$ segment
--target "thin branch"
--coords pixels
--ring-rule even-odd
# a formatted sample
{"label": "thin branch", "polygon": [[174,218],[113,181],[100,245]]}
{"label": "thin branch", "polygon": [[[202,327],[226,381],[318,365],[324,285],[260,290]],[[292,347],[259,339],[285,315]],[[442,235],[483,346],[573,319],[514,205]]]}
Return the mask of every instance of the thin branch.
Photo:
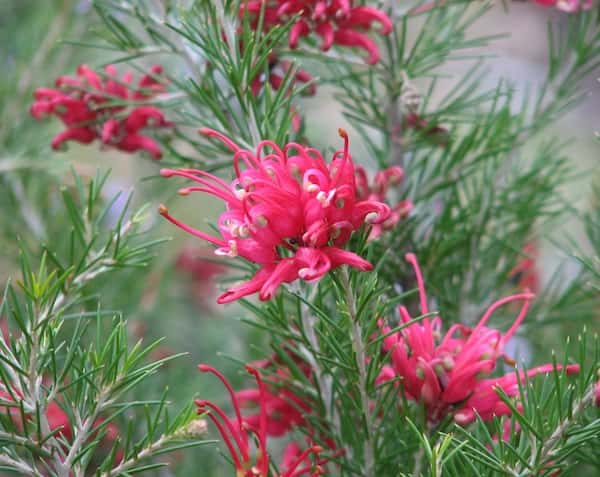
{"label": "thin branch", "polygon": [[[543,465],[552,460],[558,450],[556,447],[558,443],[562,441],[570,427],[581,413],[593,404],[595,397],[595,389],[598,384],[594,381],[586,391],[583,396],[574,402],[570,416],[563,419],[545,441],[542,446],[537,457],[538,466]],[[512,469],[508,469],[512,475],[522,477],[528,475],[538,475],[529,470],[523,469],[523,465],[519,465]]]}
{"label": "thin branch", "polygon": [[[324,402],[327,421],[333,424],[334,428],[339,434],[340,430],[340,419],[336,408],[333,404],[333,384],[332,377],[325,373],[315,355],[321,354],[321,350],[319,342],[315,332],[314,325],[315,317],[311,314],[308,306],[302,301],[301,313],[300,317],[305,334],[311,346],[311,350],[306,349],[306,347],[302,346],[303,355],[315,373],[321,396],[322,401]],[[313,287],[310,295],[307,299],[308,303],[313,303],[318,292],[318,285]]]}
{"label": "thin branch", "polygon": [[425,450],[424,445],[420,445],[418,449],[414,455],[414,466],[412,474],[413,477],[418,477],[421,475],[424,462]]}
{"label": "thin branch", "polygon": [[121,463],[116,467],[108,471],[101,474],[100,477],[111,477],[116,476],[130,469],[142,460],[146,458],[150,457],[173,439],[173,436],[168,436],[162,435],[158,440],[140,451],[133,457]]}
{"label": "thin branch", "polygon": [[351,285],[347,267],[341,267],[340,277],[346,293],[346,303],[351,323],[351,336],[356,358],[356,362],[359,373],[359,385],[361,398],[362,410],[365,419],[366,429],[364,447],[364,476],[375,475],[375,468],[372,439],[374,435],[374,430],[371,413],[369,407],[369,402],[367,390],[367,371],[366,367],[367,357],[363,339],[361,326],[356,311],[355,299]]}
{"label": "thin branch", "polygon": [[0,463],[4,464],[13,468],[21,473],[20,475],[26,476],[43,477],[43,475],[34,468],[29,465],[23,461],[14,459],[5,454],[0,454]]}

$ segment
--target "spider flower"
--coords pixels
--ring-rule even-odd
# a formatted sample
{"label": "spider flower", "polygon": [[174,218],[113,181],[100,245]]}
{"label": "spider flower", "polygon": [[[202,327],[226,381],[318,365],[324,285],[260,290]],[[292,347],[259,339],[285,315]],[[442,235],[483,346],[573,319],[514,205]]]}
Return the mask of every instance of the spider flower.
{"label": "spider flower", "polygon": [[258,145],[256,153],[241,149],[223,134],[204,128],[203,133],[220,139],[234,152],[233,163],[236,178],[230,183],[204,171],[191,169],[163,169],[160,173],[165,177],[182,176],[199,184],[179,190],[182,196],[197,191],[211,194],[223,200],[228,208],[219,218],[218,226],[221,237],[216,237],[191,227],[170,215],[166,207],[161,206],[159,210],[164,217],[184,230],[217,246],[216,254],[223,256],[240,257],[259,265],[259,269],[252,279],[241,285],[231,288],[218,298],[217,303],[227,303],[257,292],[261,300],[270,300],[280,285],[300,279],[310,281],[318,279],[334,268],[345,264],[367,272],[373,266],[360,256],[343,248],[353,233],[365,224],[377,224],[387,221],[391,209],[385,204],[372,200],[358,200],[355,181],[355,168],[348,150],[348,137],[344,130],[339,131],[344,140],[344,148],[334,154],[332,161],[328,165],[319,151],[292,142],[281,148],[271,141],[265,140]]}
{"label": "spider flower", "polygon": [[162,155],[161,149],[154,139],[142,134],[142,130],[154,128],[171,126],[159,108],[148,105],[128,106],[128,103],[143,103],[165,91],[165,85],[156,78],[162,73],[162,67],[158,65],[152,67],[150,73],[141,77],[136,87],[132,87],[133,75],[129,73],[125,74],[122,79],[118,79],[116,68],[112,65],[106,66],[104,74],[100,74],[85,65],[79,65],[76,77],[63,76],[56,79],[56,88],[39,88],[34,93],[35,100],[30,110],[33,118],[40,119],[52,114],[62,121],[66,129],[52,139],[52,149],[61,149],[68,140],[88,144],[98,139],[105,145],[127,152],[146,151],[153,159],[160,159]]}
{"label": "spider flower", "polygon": [[[221,408],[212,402],[204,400],[196,400],[198,413],[208,413],[208,417],[212,420],[229,452],[236,469],[236,477],[268,477],[269,473],[269,455],[267,447],[268,425],[267,407],[269,402],[268,392],[260,374],[256,369],[250,366],[246,367],[247,371],[254,376],[258,386],[258,399],[260,406],[259,416],[256,423],[251,423],[243,417],[241,411],[242,403],[230,384],[220,372],[206,364],[200,364],[199,368],[201,372],[210,373],[216,376],[226,386],[235,414],[234,418],[229,418]],[[302,452],[296,443],[286,448],[281,466],[282,472],[274,477],[294,477],[323,475],[322,465],[326,464],[326,459],[321,459],[319,455],[323,449],[318,446],[312,446]],[[256,437],[257,448],[256,455],[252,457],[252,436]]]}
{"label": "spider flower", "polygon": [[353,6],[353,0],[246,0],[240,8],[240,16],[249,15],[252,27],[256,29],[262,12],[264,12],[263,21],[264,30],[268,30],[275,26],[285,24],[293,18],[295,21],[289,32],[289,45],[292,49],[296,48],[300,39],[308,36],[314,32],[321,38],[321,49],[326,52],[335,44],[340,46],[360,48],[367,53],[366,63],[373,64],[378,62],[380,57],[379,50],[376,43],[365,32],[371,29],[373,23],[380,23],[380,34],[387,35],[392,31],[393,26],[391,20],[383,11],[371,6]]}
{"label": "spider flower", "polygon": [[[424,404],[431,422],[437,422],[449,414],[454,415],[457,422],[466,423],[477,413],[484,418],[507,413],[507,409],[495,392],[496,387],[500,387],[510,396],[515,396],[518,391],[516,373],[510,373],[502,378],[489,378],[500,359],[512,364],[512,360],[502,352],[505,346],[518,329],[528,310],[533,294],[526,292],[499,299],[487,309],[475,327],[471,328],[461,324],[453,324],[443,336],[441,317],[425,318],[409,325],[395,333],[391,333],[389,328],[380,324],[384,338],[384,348],[391,356],[391,364],[396,376],[401,378],[404,391],[409,398]],[[487,327],[487,323],[495,311],[507,304],[520,301],[521,306],[515,321],[506,333]],[[414,254],[407,254],[406,259],[414,267],[419,291],[421,313],[426,316],[429,312],[423,278]],[[549,372],[553,369],[551,365],[544,365],[529,371],[528,376]],[[407,309],[402,305],[399,309],[402,323],[409,323],[412,319]],[[390,380],[389,368],[379,381]],[[569,373],[578,371],[577,366],[570,366],[565,370]]]}
{"label": "spider flower", "polygon": [[[369,184],[367,173],[362,167],[356,167],[356,171],[357,197],[361,200],[372,200],[385,202],[387,193],[390,187],[400,184],[403,179],[404,175],[403,169],[397,166],[393,166],[377,173],[374,178],[373,183]],[[412,209],[412,202],[406,200],[398,202],[395,206],[391,208],[391,212],[387,220],[372,227],[369,239],[375,239],[380,236],[383,231],[390,230],[394,228],[400,220],[405,219],[410,213]]]}

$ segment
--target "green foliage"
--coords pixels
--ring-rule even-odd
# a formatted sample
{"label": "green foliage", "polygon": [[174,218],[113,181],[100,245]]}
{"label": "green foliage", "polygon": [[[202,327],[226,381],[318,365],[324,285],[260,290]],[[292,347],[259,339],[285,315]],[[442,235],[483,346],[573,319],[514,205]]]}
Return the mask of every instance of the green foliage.
{"label": "green foliage", "polygon": [[[250,356],[278,364],[260,370],[272,389],[289,392],[308,405],[307,425],[292,431],[293,440],[321,445],[329,476],[459,476],[596,475],[600,466],[600,421],[594,404],[600,349],[596,335],[600,265],[600,188],[584,221],[592,253],[575,243],[580,266],[567,281],[559,270],[540,292],[519,332],[537,361],[582,367],[575,377],[556,369],[548,375],[520,380],[516,398],[498,392],[513,415],[459,427],[451,415],[432,423],[423,404],[408,396],[401,378],[379,380],[391,358],[381,350],[384,339],[430,316],[443,316],[443,333],[455,324],[474,326],[490,303],[518,289],[513,270],[525,258],[535,259],[525,246],[539,243],[575,209],[563,196],[563,187],[576,181],[565,138],[541,134],[585,98],[582,82],[599,68],[600,56],[600,14],[596,11],[578,13],[548,27],[548,69],[542,85],[524,93],[506,77],[490,87],[486,74],[489,46],[505,32],[475,36],[471,33],[479,18],[490,13],[491,4],[456,1],[397,6],[394,2],[363,2],[386,10],[394,22],[393,33],[378,40],[381,62],[367,67],[349,49],[321,52],[313,39],[305,38],[300,49],[288,50],[287,39],[296,19],[263,32],[264,10],[254,30],[247,18],[240,21],[241,1],[189,1],[95,0],[89,10],[76,1],[0,6],[1,37],[15,60],[0,81],[0,190],[2,258],[10,272],[0,304],[0,405],[0,470],[36,476],[196,475],[222,475],[232,475],[234,469],[202,448],[208,442],[205,418],[196,414],[192,395],[211,396],[212,388],[196,389],[191,358],[210,362],[215,351],[236,353],[231,368]],[[153,223],[155,205],[175,189],[158,182],[136,183],[136,196],[151,203],[136,210],[131,195],[107,192],[111,185],[107,171],[89,178],[78,161],[69,174],[58,160],[45,161],[49,139],[21,115],[32,89],[74,69],[73,50],[92,64],[124,64],[142,73],[154,62],[165,66],[169,91],[141,104],[159,106],[174,123],[171,132],[161,138],[163,165],[201,168],[231,179],[232,152],[198,136],[198,128],[213,128],[251,151],[263,140],[336,146],[335,125],[321,137],[305,137],[311,125],[293,126],[311,86],[331,87],[317,99],[331,101],[330,90],[352,128],[351,149],[362,145],[367,156],[354,155],[355,162],[369,169],[402,166],[405,177],[389,198],[411,201],[415,207],[408,218],[373,242],[364,228],[347,247],[375,264],[370,274],[340,267],[315,283],[287,283],[271,302],[242,301],[241,322],[250,325],[243,335],[207,305],[190,307],[174,273],[162,233]],[[403,258],[408,251],[418,255],[435,312],[419,316],[414,274]],[[505,331],[514,320],[515,309],[505,306],[486,326]],[[177,353],[165,353],[162,338],[143,345],[139,335],[157,336],[178,333]],[[233,260],[227,280],[245,279],[255,271],[253,264]],[[276,87],[268,81],[277,58],[291,62]],[[310,68],[316,79],[301,85],[295,76],[300,68]],[[398,319],[397,305],[406,306],[416,318],[408,323]],[[451,78],[447,66],[458,62],[470,68]],[[135,177],[158,174],[154,164],[143,170],[135,165]],[[268,441],[276,470],[280,443]],[[206,216],[203,204],[191,206],[194,216]],[[217,318],[214,337],[205,318]],[[135,324],[150,325],[149,333],[136,332]]]}

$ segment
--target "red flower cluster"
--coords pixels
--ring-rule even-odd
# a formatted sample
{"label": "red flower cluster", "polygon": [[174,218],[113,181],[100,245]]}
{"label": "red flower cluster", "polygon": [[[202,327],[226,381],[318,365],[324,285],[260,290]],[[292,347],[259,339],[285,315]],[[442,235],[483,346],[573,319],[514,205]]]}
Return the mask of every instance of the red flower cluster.
{"label": "red flower cluster", "polygon": [[[397,185],[403,180],[404,173],[401,167],[394,166],[377,173],[374,178],[372,185],[369,184],[366,172],[363,167],[356,167],[356,180],[357,198],[360,200],[372,200],[385,202],[389,187]],[[380,236],[383,231],[393,229],[399,221],[407,217],[410,213],[412,209],[412,201],[405,200],[399,202],[393,207],[387,220],[381,223],[373,225],[369,238],[374,239]]]}
{"label": "red flower cluster", "polygon": [[[455,323],[443,337],[441,332],[442,320],[438,315],[432,319],[425,318],[419,322],[411,324],[398,332],[390,334],[390,328],[380,323],[382,334],[387,335],[384,341],[384,350],[390,354],[392,366],[385,369],[380,381],[400,376],[406,397],[424,404],[431,422],[437,422],[450,413],[457,423],[466,424],[473,421],[478,413],[483,419],[490,419],[494,416],[510,414],[510,410],[498,396],[496,389],[500,388],[509,396],[518,396],[518,378],[516,373],[511,373],[499,378],[488,378],[495,369],[498,360],[502,358],[509,363],[513,361],[503,354],[503,349],[520,325],[526,314],[533,295],[527,292],[500,299],[491,305],[474,328]],[[514,323],[505,334],[486,326],[489,319],[495,311],[506,304],[518,301],[523,303]],[[429,313],[423,279],[416,257],[409,253],[405,258],[414,267],[420,296],[420,307],[423,314]],[[528,371],[527,376],[551,372],[554,365],[544,365]],[[399,309],[402,322],[407,323],[413,320],[406,308],[402,305]],[[576,365],[566,366],[566,373],[576,373],[580,368]],[[526,375],[520,372],[521,379]]]}
{"label": "red flower cluster", "polygon": [[[220,407],[210,401],[202,400],[195,401],[200,414],[208,412],[208,416],[216,426],[231,456],[236,468],[236,477],[268,477],[270,468],[267,441],[267,435],[277,435],[279,429],[270,429],[269,422],[268,408],[272,400],[272,395],[268,392],[260,374],[255,368],[247,365],[247,371],[255,377],[258,387],[256,399],[260,406],[259,414],[254,418],[242,418],[241,409],[244,398],[234,392],[230,384],[220,372],[210,366],[202,364],[198,366],[201,372],[212,373],[220,379],[227,389],[235,412],[235,418],[230,419]],[[298,444],[292,442],[285,449],[281,468],[281,474],[273,474],[277,477],[295,477],[324,475],[322,466],[328,461],[319,456],[323,449],[318,446],[312,446],[302,452]],[[254,459],[251,455],[252,448],[250,444],[252,435],[256,435],[258,448]]]}
{"label": "red flower cluster", "polygon": [[290,48],[296,48],[299,40],[315,32],[322,40],[321,49],[327,52],[334,44],[342,46],[361,48],[368,53],[367,63],[374,64],[378,62],[380,57],[377,44],[363,32],[369,30],[375,21],[381,25],[380,33],[386,35],[392,31],[393,26],[389,17],[382,11],[370,6],[353,6],[353,0],[246,0],[240,9],[240,16],[249,14],[253,28],[257,28],[260,15],[264,11],[263,25],[265,30],[287,23],[291,18],[297,18],[289,33],[289,44]]}
{"label": "red flower cluster", "polygon": [[85,65],[80,65],[77,71],[77,77],[60,76],[56,81],[56,89],[40,88],[34,92],[35,101],[30,110],[33,118],[40,119],[48,115],[55,115],[65,124],[66,130],[58,134],[52,141],[53,150],[59,149],[67,140],[88,144],[98,139],[104,144],[126,152],[147,151],[153,159],[160,159],[162,155],[159,145],[151,138],[141,134],[142,129],[172,126],[165,118],[161,110],[153,106],[143,105],[129,107],[126,103],[146,102],[165,90],[164,84],[156,77],[162,73],[162,67],[158,65],[153,66],[150,73],[142,76],[135,88],[131,86],[133,75],[129,73],[119,80],[115,66],[110,65],[105,68],[105,73],[99,74]]}
{"label": "red flower cluster", "polygon": [[579,11],[586,11],[591,9],[593,5],[593,0],[534,0],[538,4],[547,7],[554,7],[562,11],[569,13],[575,13]]}
{"label": "red flower cluster", "polygon": [[[327,164],[319,151],[290,142],[282,149],[271,141],[265,140],[258,145],[256,154],[240,148],[224,135],[209,129],[202,129],[203,134],[217,137],[234,152],[233,163],[236,179],[230,184],[207,172],[191,169],[163,169],[160,174],[166,177],[178,176],[190,179],[200,185],[183,188],[179,194],[186,195],[195,191],[206,192],[223,200],[228,208],[219,218],[218,225],[222,238],[212,236],[179,221],[170,215],[163,205],[159,212],[170,221],[184,230],[218,246],[216,254],[231,257],[239,256],[259,265],[260,269],[250,281],[230,289],[218,298],[218,303],[227,303],[257,292],[261,300],[270,300],[280,285],[300,279],[310,281],[318,279],[335,267],[347,265],[366,271],[371,270],[373,265],[356,254],[342,248],[349,240],[353,232],[361,228],[364,223],[377,225],[389,219],[390,209],[386,204],[373,200],[360,200],[357,196],[354,165],[348,150],[348,137],[344,130],[339,131],[344,140],[344,149],[335,153],[331,162]],[[269,152],[262,156],[268,147]]]}

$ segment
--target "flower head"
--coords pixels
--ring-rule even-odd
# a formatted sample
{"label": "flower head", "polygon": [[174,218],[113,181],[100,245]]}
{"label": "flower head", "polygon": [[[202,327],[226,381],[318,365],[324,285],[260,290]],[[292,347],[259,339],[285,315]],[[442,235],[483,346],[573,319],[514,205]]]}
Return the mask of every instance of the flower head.
{"label": "flower head", "polygon": [[289,33],[289,44],[290,48],[296,48],[300,39],[315,32],[321,39],[321,50],[327,51],[335,44],[342,46],[359,48],[365,50],[368,55],[366,62],[373,65],[379,61],[379,51],[376,43],[363,32],[370,30],[374,22],[380,24],[380,33],[385,35],[390,33],[392,29],[392,23],[390,19],[383,11],[371,6],[353,6],[353,0],[245,0],[240,9],[240,16],[249,15],[252,27],[257,28],[260,15],[264,10],[263,25],[264,29],[268,30],[277,25],[285,24],[292,18],[296,19]]}
{"label": "flower head", "polygon": [[221,237],[215,237],[184,224],[170,215],[166,207],[161,206],[160,213],[170,221],[184,230],[217,246],[216,254],[233,258],[238,256],[259,265],[259,269],[251,280],[227,291],[218,299],[218,303],[226,303],[257,292],[261,300],[271,299],[280,285],[300,279],[309,281],[318,279],[334,268],[345,264],[367,272],[373,266],[355,253],[342,249],[353,233],[365,224],[378,224],[386,221],[391,213],[388,205],[372,200],[358,200],[354,175],[355,169],[348,150],[348,138],[344,130],[340,130],[344,141],[344,149],[335,153],[331,162],[327,164],[319,151],[292,142],[281,148],[271,141],[265,140],[258,145],[256,153],[241,149],[229,139],[216,131],[204,128],[203,133],[220,139],[234,152],[233,165],[236,177],[230,184],[207,172],[191,169],[163,169],[160,173],[165,177],[182,176],[199,184],[179,190],[183,196],[195,191],[208,193],[223,200],[228,208],[219,218],[218,225]]}
{"label": "flower head", "polygon": [[[257,419],[248,420],[242,417],[241,409],[242,405],[240,399],[224,376],[217,370],[207,365],[201,364],[199,368],[201,372],[211,373],[219,378],[228,391],[236,415],[231,420],[220,407],[210,401],[200,400],[196,401],[199,413],[208,412],[208,416],[216,426],[230,454],[236,469],[236,477],[267,477],[269,473],[269,455],[267,447],[268,424],[267,407],[270,399],[266,388],[259,371],[250,366],[246,367],[247,371],[254,376],[258,387],[257,398],[260,408]],[[287,447],[281,468],[282,472],[278,477],[287,477],[316,476],[324,474],[321,466],[327,461],[319,458],[322,448],[318,446],[312,446],[303,451],[295,444]],[[256,456],[252,457],[251,438],[252,434],[256,437],[257,447]],[[310,459],[311,454],[315,459]]]}
{"label": "flower head", "polygon": [[[403,388],[408,398],[421,402],[425,405],[430,420],[437,421],[452,413],[459,424],[471,421],[476,412],[485,419],[495,415],[507,414],[508,410],[495,391],[499,386],[510,396],[515,396],[518,390],[516,373],[511,373],[501,378],[489,378],[496,367],[498,361],[502,359],[508,363],[514,362],[502,352],[504,347],[515,333],[527,313],[533,294],[525,292],[499,299],[487,309],[476,326],[471,328],[461,324],[453,324],[443,336],[441,330],[442,324],[440,316],[426,317],[419,322],[410,324],[398,332],[390,334],[389,328],[381,324],[382,333],[387,335],[384,341],[384,348],[391,356],[392,367],[396,375],[402,378]],[[515,321],[506,333],[487,327],[487,323],[495,311],[507,304],[520,301],[521,306]],[[406,258],[414,267],[419,291],[421,312],[425,315],[429,313],[423,278],[415,256],[409,253]],[[409,323],[412,319],[407,309],[401,305],[399,309],[402,323]],[[546,365],[529,371],[529,376],[553,370],[552,365]],[[379,381],[391,380],[388,368]],[[578,367],[567,367],[567,372],[576,372]]]}
{"label": "flower head", "polygon": [[106,66],[104,74],[100,74],[85,65],[80,65],[77,71],[77,77],[60,76],[56,81],[56,89],[46,88],[39,88],[34,93],[35,100],[30,110],[33,117],[39,119],[52,114],[60,119],[67,128],[52,140],[52,149],[60,149],[68,140],[88,144],[98,139],[104,144],[126,152],[145,151],[154,159],[160,159],[162,153],[157,143],[151,138],[140,133],[144,129],[172,126],[165,118],[161,110],[153,106],[143,105],[129,107],[126,102],[144,102],[165,91],[165,87],[158,77],[162,72],[162,67],[158,65],[152,67],[150,73],[142,76],[136,87],[132,87],[133,76],[129,73],[124,75],[122,79],[118,79],[116,68],[112,65]]}

